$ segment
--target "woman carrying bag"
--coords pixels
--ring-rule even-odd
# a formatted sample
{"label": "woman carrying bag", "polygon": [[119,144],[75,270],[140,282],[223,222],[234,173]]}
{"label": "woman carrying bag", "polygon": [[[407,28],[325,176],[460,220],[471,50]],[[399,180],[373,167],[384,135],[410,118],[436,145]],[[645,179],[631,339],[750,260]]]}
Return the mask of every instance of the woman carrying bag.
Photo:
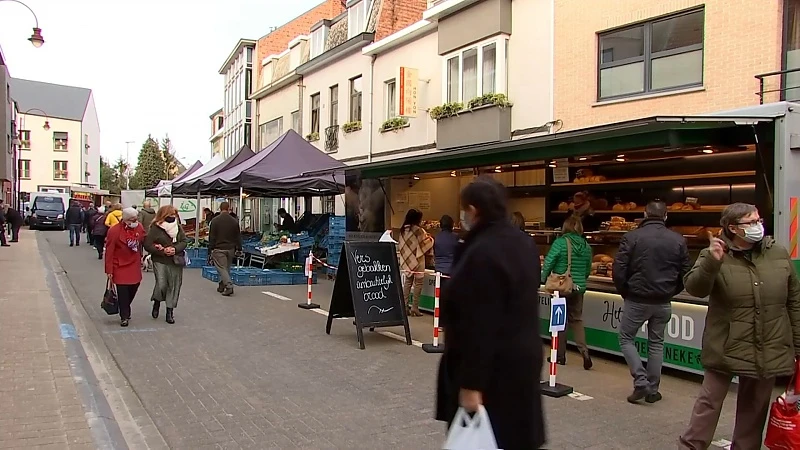
{"label": "woman carrying bag", "polygon": [[[590,370],[593,365],[586,343],[585,331],[582,319],[583,301],[588,276],[591,270],[592,258],[592,251],[583,235],[583,229],[580,217],[576,215],[571,215],[565,221],[562,227],[562,235],[554,241],[544,261],[541,276],[546,280],[545,289],[551,293],[557,291],[566,299],[567,311],[567,325],[572,332],[573,339],[583,359],[583,366],[585,370]],[[566,365],[566,334],[563,330],[558,336],[557,363],[561,365]]]}
{"label": "woman carrying bag", "polygon": [[115,284],[117,292],[120,318],[122,327],[127,327],[131,316],[131,304],[137,292],[142,279],[141,264],[142,243],[145,235],[143,229],[137,220],[138,214],[134,208],[127,208],[122,211],[121,216],[122,221],[110,228],[106,237],[105,271],[108,277],[109,282]]}
{"label": "woman carrying bag", "polygon": [[161,302],[166,302],[166,323],[174,324],[174,310],[177,306],[182,284],[183,270],[187,263],[185,252],[187,244],[185,235],[180,225],[178,210],[172,205],[165,205],[158,210],[147,235],[145,242],[145,248],[151,256],[155,278],[155,285],[152,297],[153,304],[152,315],[154,319],[158,318]]}

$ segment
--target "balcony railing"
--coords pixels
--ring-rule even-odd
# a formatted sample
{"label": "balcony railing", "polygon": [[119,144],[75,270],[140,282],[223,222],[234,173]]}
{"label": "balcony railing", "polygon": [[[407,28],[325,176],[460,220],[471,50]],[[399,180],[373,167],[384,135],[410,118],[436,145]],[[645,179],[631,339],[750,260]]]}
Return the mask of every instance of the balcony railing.
{"label": "balcony railing", "polygon": [[[755,77],[759,82],[759,90],[758,94],[760,104],[764,104],[765,98],[769,94],[778,94],[780,100],[795,101],[800,100],[800,68],[795,68],[755,75]],[[777,84],[780,88],[773,88],[770,84]]]}
{"label": "balcony railing", "polygon": [[339,144],[339,125],[335,125],[325,128],[325,152],[333,152],[338,150]]}

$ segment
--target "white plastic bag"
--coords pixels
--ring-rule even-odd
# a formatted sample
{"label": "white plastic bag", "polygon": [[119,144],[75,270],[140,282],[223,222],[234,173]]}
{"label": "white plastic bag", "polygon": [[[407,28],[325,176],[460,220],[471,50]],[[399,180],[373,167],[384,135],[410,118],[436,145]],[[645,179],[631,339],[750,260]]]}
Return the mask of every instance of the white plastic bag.
{"label": "white plastic bag", "polygon": [[481,405],[474,417],[470,418],[468,414],[463,408],[459,408],[448,432],[443,449],[448,450],[498,450],[498,448],[488,414],[484,407]]}

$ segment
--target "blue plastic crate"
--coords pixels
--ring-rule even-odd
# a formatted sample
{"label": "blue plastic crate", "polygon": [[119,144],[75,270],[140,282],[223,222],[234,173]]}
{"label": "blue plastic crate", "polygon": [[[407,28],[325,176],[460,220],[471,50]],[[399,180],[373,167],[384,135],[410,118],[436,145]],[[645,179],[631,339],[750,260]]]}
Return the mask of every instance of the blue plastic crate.
{"label": "blue plastic crate", "polygon": [[203,248],[186,248],[186,255],[191,259],[198,259],[207,260],[209,253],[208,248],[201,247]]}
{"label": "blue plastic crate", "polygon": [[311,248],[300,248],[298,251],[297,256],[297,260],[300,261],[305,261],[305,259],[307,259],[310,254],[311,250]]}
{"label": "blue plastic crate", "polygon": [[[308,279],[305,273],[292,273],[293,277],[292,278],[292,284],[297,285],[307,285]],[[318,280],[318,276],[315,271],[312,278],[312,284],[317,284]]]}
{"label": "blue plastic crate", "polygon": [[220,278],[219,274],[216,268],[212,266],[202,266],[202,277],[207,279],[213,282],[219,282]]}
{"label": "blue plastic crate", "polygon": [[261,286],[268,285],[268,275],[262,269],[243,268],[231,269],[231,277],[234,284],[238,286]]}
{"label": "blue plastic crate", "polygon": [[339,228],[329,228],[328,232],[328,236],[330,237],[343,238],[346,236],[346,229],[343,227]]}
{"label": "blue plastic crate", "polygon": [[329,227],[345,227],[346,223],[346,219],[345,216],[330,216],[328,220],[328,223]]}
{"label": "blue plastic crate", "polygon": [[[290,272],[286,272],[279,270],[273,270],[272,269],[263,271],[265,274],[267,280],[267,284],[272,285],[289,285],[293,284],[295,273]],[[300,275],[304,275],[301,272]]]}

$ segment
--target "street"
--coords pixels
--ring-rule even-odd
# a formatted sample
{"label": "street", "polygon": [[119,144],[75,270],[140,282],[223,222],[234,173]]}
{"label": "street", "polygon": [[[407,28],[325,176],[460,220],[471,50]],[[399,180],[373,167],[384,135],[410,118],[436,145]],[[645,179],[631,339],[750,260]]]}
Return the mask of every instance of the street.
{"label": "street", "polygon": [[[430,342],[432,316],[411,319],[415,345],[407,346],[390,334],[402,335],[402,330],[386,329],[389,333],[366,333],[366,349],[359,351],[354,328],[349,320],[335,320],[330,337],[325,332],[326,315],[297,308],[297,303],[305,300],[306,286],[239,287],[232,298],[218,296],[215,284],[201,278],[200,269],[186,269],[174,326],[150,317],[149,293],[153,288],[152,273],[147,273],[134,303],[130,328],[120,328],[117,316],[107,316],[99,307],[105,283],[101,261],[85,244],[70,249],[65,232],[23,232],[20,244],[0,252],[0,264],[9,287],[0,303],[5,313],[1,316],[0,403],[5,410],[23,384],[10,382],[22,357],[43,352],[59,353],[52,342],[79,343],[86,349],[114,416],[107,428],[125,437],[127,448],[219,449],[362,449],[389,448],[440,449],[445,437],[445,425],[433,420],[438,355],[427,354],[417,345]],[[631,378],[622,359],[596,356],[593,371],[583,371],[576,353],[568,353],[568,366],[559,366],[558,381],[573,386],[579,395],[557,399],[545,398],[548,449],[598,449],[673,448],[688,419],[701,378],[668,371],[661,382],[664,400],[655,404],[630,405],[625,400],[631,389]],[[74,340],[65,338],[48,308],[20,308],[30,295],[22,288],[35,281],[35,269],[46,273],[49,278],[62,273],[76,296],[65,297],[77,333]],[[34,320],[31,313],[41,314],[46,341],[31,341],[28,347],[15,346],[7,337]],[[21,447],[19,434],[3,425],[17,423],[24,411],[14,408],[13,418],[0,418],[0,448]],[[724,447],[731,436],[735,395],[728,398],[715,438]],[[314,288],[314,301],[327,308],[333,283],[321,280]],[[98,442],[95,432],[94,444],[101,448],[125,448],[124,442]]]}

